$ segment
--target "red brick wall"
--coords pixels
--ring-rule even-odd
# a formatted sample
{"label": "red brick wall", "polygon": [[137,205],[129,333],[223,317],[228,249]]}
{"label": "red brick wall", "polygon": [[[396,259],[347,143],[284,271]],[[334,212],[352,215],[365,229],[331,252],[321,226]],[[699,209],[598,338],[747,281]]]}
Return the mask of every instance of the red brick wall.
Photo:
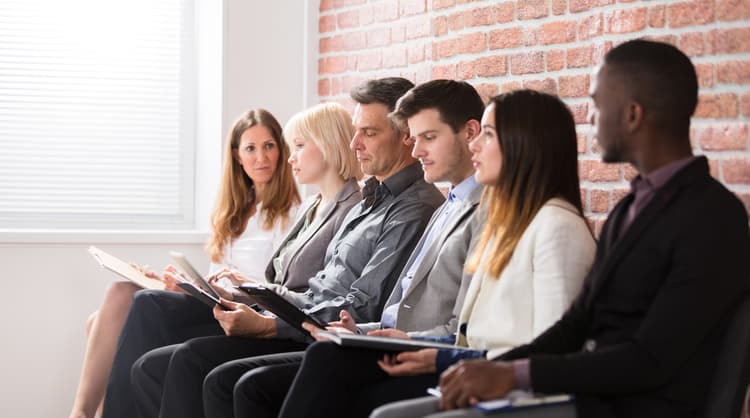
{"label": "red brick wall", "polygon": [[321,0],[319,22],[319,66],[318,93],[322,101],[335,100],[352,107],[347,91],[364,79],[395,75],[403,76],[417,83],[436,78],[467,79],[485,97],[522,87],[559,94],[570,107],[578,124],[580,170],[586,215],[598,231],[607,213],[629,188],[628,180],[636,173],[630,166],[607,165],[600,162],[598,147],[586,118],[590,104],[587,97],[593,67],[613,45],[636,37],[647,36],[675,44],[691,57],[697,69],[701,88],[699,105],[692,126],[692,139],[695,153],[709,156],[713,175],[736,193],[750,210],[750,154],[748,126],[750,119],[750,0],[639,1],[635,0],[541,0],[498,1],[443,0]]}

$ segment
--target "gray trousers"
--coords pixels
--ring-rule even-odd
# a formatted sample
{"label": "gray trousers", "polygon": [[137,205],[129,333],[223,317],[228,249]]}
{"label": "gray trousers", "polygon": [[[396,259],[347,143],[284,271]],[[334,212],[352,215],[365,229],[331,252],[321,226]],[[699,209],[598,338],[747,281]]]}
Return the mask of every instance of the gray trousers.
{"label": "gray trousers", "polygon": [[416,418],[420,417],[439,418],[478,418],[489,417],[512,418],[576,418],[575,405],[571,403],[560,405],[541,406],[537,407],[504,411],[486,414],[475,408],[468,408],[443,412],[439,411],[438,397],[427,396],[425,397],[390,403],[382,406],[373,411],[369,418]]}

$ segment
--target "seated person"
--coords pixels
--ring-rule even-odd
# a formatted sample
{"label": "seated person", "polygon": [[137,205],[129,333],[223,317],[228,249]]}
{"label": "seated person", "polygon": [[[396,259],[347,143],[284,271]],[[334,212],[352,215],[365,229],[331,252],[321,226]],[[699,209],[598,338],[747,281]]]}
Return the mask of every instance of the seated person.
{"label": "seated person", "polygon": [[[482,120],[482,133],[470,143],[477,180],[486,187],[480,207],[487,216],[478,242],[467,262],[467,269],[474,273],[459,318],[457,345],[472,350],[428,349],[391,355],[372,349],[367,356],[360,354],[364,350],[342,347],[330,342],[318,342],[309,348],[281,409],[280,417],[315,416],[365,417],[376,407],[384,403],[423,395],[427,388],[437,384],[440,371],[461,359],[494,356],[520,343],[531,340],[559,318],[579,291],[586,273],[593,262],[595,243],[582,214],[578,177],[576,135],[574,120],[569,110],[558,98],[528,90],[520,90],[493,98],[485,110]],[[261,403],[266,400],[264,385],[275,373],[274,367],[266,367],[250,372],[256,375],[254,390],[247,390]],[[410,129],[414,120],[409,118]]]}
{"label": "seated person", "polygon": [[[226,143],[233,148],[225,153],[224,172],[215,210],[212,217],[212,235],[206,247],[211,260],[209,275],[213,275],[225,268],[238,270],[251,277],[262,277],[264,267],[290,227],[300,200],[291,170],[285,165],[288,149],[281,136],[281,127],[271,113],[261,109],[247,111],[236,121],[231,138]],[[142,288],[130,282],[116,282],[110,286],[98,311],[90,317],[87,327],[88,340],[79,384],[70,418],[92,418],[102,401],[112,365],[119,336],[135,293]],[[169,266],[162,277],[148,270],[144,271],[149,277],[164,280],[168,289],[181,291],[176,287],[175,270]],[[248,148],[264,149],[263,156],[248,151]],[[254,170],[256,164],[265,166],[265,170]]]}
{"label": "seated person", "polygon": [[[690,119],[696,107],[698,86],[695,70],[688,57],[672,45],[645,40],[633,40],[617,46],[607,54],[591,88],[595,109],[593,118],[604,162],[628,162],[640,172],[632,182],[632,191],[612,211],[602,231],[595,263],[587,278],[583,290],[561,320],[530,342],[490,360],[468,361],[453,367],[441,375],[441,409],[463,408],[480,400],[502,397],[511,389],[522,388],[544,393],[571,393],[575,395],[575,414],[550,408],[546,416],[560,412],[569,416],[605,418],[702,417],[719,350],[729,317],[748,293],[750,241],[747,211],[738,199],[710,175],[707,158],[692,156],[689,134]],[[431,400],[384,408],[378,416],[422,416],[438,410],[438,401]],[[435,416],[481,416],[473,408]]]}
{"label": "seated person", "polygon": [[[412,84],[401,77],[368,81],[355,90],[354,98],[362,97],[354,113],[355,132],[350,146],[356,153],[363,172],[371,176],[363,190],[364,201],[351,210],[326,250],[325,266],[309,280],[309,291],[296,293],[282,286],[270,285],[278,294],[321,321],[328,321],[337,318],[340,310],[346,308],[356,320],[369,321],[379,317],[385,299],[395,284],[396,272],[402,269],[434,211],[445,199],[433,185],[424,182],[422,168],[411,156],[412,141],[407,131],[397,128],[387,116],[394,103]],[[307,334],[297,331],[298,324],[291,325],[274,317],[256,312],[247,306],[226,301],[233,310],[224,311],[215,306],[214,314],[228,336],[211,336],[192,339],[184,343],[153,350],[142,356],[132,367],[132,384],[141,416],[173,416],[186,417],[203,410],[201,393],[203,380],[210,370],[222,363],[240,358],[279,352],[299,351],[307,345]]]}

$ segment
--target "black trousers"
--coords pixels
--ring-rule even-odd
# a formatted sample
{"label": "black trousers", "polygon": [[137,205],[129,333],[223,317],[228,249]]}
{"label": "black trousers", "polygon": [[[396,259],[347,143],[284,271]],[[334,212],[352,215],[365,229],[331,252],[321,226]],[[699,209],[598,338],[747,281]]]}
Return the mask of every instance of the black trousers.
{"label": "black trousers", "polygon": [[223,331],[214,317],[210,307],[191,296],[175,292],[144,290],[136,293],[119,339],[111,373],[107,387],[102,418],[136,418],[135,400],[131,387],[131,368],[137,359],[145,353],[158,347],[182,342],[198,336],[215,335],[223,334]]}
{"label": "black trousers", "polygon": [[260,339],[220,336],[211,336],[192,339],[184,343],[152,350],[137,360],[132,369],[132,382],[139,413],[142,418],[159,417],[181,418],[186,417],[203,417],[204,411],[202,393],[204,379],[214,368],[232,360],[278,353],[304,350],[308,343],[274,339]]}
{"label": "black trousers", "polygon": [[[203,389],[203,396],[204,408],[206,418],[252,417],[257,418],[266,417],[275,418],[278,414],[285,396],[304,356],[304,352],[296,352],[246,358],[228,362],[221,365],[212,370],[204,380]],[[256,385],[247,385],[243,382],[248,379],[255,381]],[[244,390],[257,388],[261,390],[245,394]],[[268,366],[273,366],[270,373],[264,373]],[[255,380],[258,373],[263,382],[259,382]]]}
{"label": "black trousers", "polygon": [[377,350],[343,348],[330,342],[319,342],[309,346],[300,365],[294,358],[269,359],[272,364],[275,360],[277,365],[262,364],[261,359],[252,359],[250,366],[257,366],[242,376],[235,385],[233,391],[235,417],[311,417],[367,417],[373,409],[388,402],[424,396],[427,388],[437,385],[439,376],[434,374],[404,377],[392,377],[383,372],[376,363],[385,353]]}

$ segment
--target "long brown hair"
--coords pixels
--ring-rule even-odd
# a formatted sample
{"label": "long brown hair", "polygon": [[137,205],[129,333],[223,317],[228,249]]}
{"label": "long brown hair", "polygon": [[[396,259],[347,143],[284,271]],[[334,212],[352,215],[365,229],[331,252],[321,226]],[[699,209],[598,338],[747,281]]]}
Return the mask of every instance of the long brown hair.
{"label": "long brown hair", "polygon": [[[577,149],[575,125],[572,115],[563,102],[556,97],[531,90],[519,90],[497,96],[491,99],[489,104],[494,104],[496,130],[502,156],[500,176],[497,183],[486,187],[481,200],[482,212],[487,215],[480,239],[467,264],[467,270],[475,272],[482,262],[484,270],[498,278],[509,261],[522,235],[539,210],[550,198],[559,197],[571,203],[582,217],[582,208],[577,163]],[[482,255],[489,249],[486,259],[482,261]]]}
{"label": "long brown hair", "polygon": [[[248,221],[255,213],[256,203],[259,197],[262,204],[261,211],[264,217],[262,228],[269,230],[279,221],[284,226],[289,220],[289,210],[296,204],[300,204],[300,197],[289,166],[287,163],[290,153],[288,146],[284,140],[280,124],[271,113],[263,109],[253,109],[243,114],[235,123],[226,142],[222,180],[215,208],[211,217],[213,231],[206,248],[212,261],[220,262],[223,256],[225,245],[239,237],[245,229]],[[240,138],[246,130],[257,125],[265,126],[269,130],[279,151],[279,157],[274,174],[263,192],[263,196],[256,196],[252,180],[246,174],[234,155],[240,144]]]}

